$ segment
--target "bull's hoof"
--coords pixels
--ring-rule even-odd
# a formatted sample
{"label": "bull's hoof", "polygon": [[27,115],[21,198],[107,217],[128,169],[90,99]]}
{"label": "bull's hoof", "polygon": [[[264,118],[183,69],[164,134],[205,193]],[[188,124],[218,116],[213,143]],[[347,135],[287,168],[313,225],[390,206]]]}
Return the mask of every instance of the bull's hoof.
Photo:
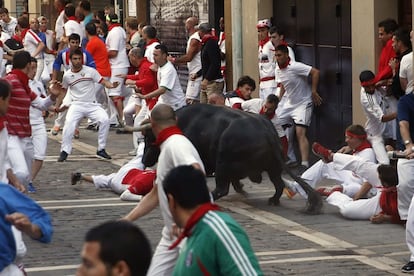
{"label": "bull's hoof", "polygon": [[217,200],[222,197],[226,195],[227,195],[227,193],[220,191],[216,189],[216,190],[213,191],[212,194],[214,200]]}
{"label": "bull's hoof", "polygon": [[275,197],[271,197],[270,199],[269,197],[268,204],[269,205],[277,206],[280,205],[280,201],[279,199]]}
{"label": "bull's hoof", "polygon": [[241,194],[246,195],[247,193],[243,190],[244,184],[240,182],[232,182],[232,185],[234,189],[236,192]]}

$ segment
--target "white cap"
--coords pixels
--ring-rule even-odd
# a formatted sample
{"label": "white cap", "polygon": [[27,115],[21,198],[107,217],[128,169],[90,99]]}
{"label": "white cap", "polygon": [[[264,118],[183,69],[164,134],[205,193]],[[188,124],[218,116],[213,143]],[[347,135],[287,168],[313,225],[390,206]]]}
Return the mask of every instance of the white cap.
{"label": "white cap", "polygon": [[271,26],[270,20],[268,19],[261,19],[263,20],[259,20],[256,26],[258,29],[261,28],[270,28]]}

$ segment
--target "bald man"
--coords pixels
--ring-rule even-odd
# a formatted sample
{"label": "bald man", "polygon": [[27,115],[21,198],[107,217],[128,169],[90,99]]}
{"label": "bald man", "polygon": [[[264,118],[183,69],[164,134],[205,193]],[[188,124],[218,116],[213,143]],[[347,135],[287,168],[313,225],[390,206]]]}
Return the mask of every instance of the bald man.
{"label": "bald man", "polygon": [[152,189],[129,214],[124,217],[125,220],[133,221],[147,214],[157,207],[158,203],[163,217],[164,223],[161,239],[156,249],[147,275],[172,275],[173,270],[179,254],[179,250],[176,246],[174,249],[168,250],[177,237],[172,236],[173,226],[173,219],[168,206],[168,200],[162,187],[164,179],[170,170],[178,166],[185,165],[191,165],[204,172],[204,167],[200,157],[197,151],[190,141],[184,136],[176,124],[176,114],[170,106],[163,104],[157,104],[153,109],[151,113],[151,125],[153,133],[157,138],[156,143],[159,145],[161,152],[158,159],[157,172],[157,177]]}
{"label": "bald man", "polygon": [[175,57],[169,57],[169,60],[174,64],[182,64],[187,63],[188,71],[188,82],[186,92],[186,100],[188,104],[198,103],[200,100],[201,76],[197,77],[196,73],[201,70],[201,39],[199,33],[197,32],[198,18],[194,17],[190,17],[185,21],[185,26],[188,37],[189,37],[187,43],[186,54],[182,56],[174,58]]}

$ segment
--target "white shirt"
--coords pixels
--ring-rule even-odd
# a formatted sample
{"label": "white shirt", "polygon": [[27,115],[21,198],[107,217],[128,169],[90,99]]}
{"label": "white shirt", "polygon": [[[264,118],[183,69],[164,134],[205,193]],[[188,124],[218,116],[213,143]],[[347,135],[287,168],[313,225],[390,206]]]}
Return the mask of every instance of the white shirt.
{"label": "white shirt", "polygon": [[162,185],[166,176],[172,168],[182,165],[190,165],[196,163],[198,163],[204,172],[204,167],[200,157],[197,151],[191,142],[183,135],[176,135],[169,136],[160,146],[161,152],[158,159],[159,161],[157,167],[157,176],[155,181],[155,185],[158,185],[158,197],[161,211],[164,221],[165,226],[170,230],[173,222],[172,216],[169,209],[167,198]]}
{"label": "white shirt", "polygon": [[283,84],[285,91],[281,101],[285,107],[298,105],[300,104],[312,102],[311,93],[311,88],[308,82],[308,77],[312,68],[311,66],[305,64],[300,62],[290,61],[290,64],[285,69],[276,68],[276,77],[277,81]]}
{"label": "white shirt", "polygon": [[68,37],[72,34],[74,33],[79,35],[80,37],[80,42],[82,42],[82,41],[85,36],[85,32],[83,26],[78,22],[74,20],[68,20],[64,25],[65,36],[66,35]]}
{"label": "white shirt", "polygon": [[63,37],[64,33],[64,23],[65,25],[64,18],[64,9],[63,12],[62,10],[56,20],[55,26],[56,40],[58,42],[60,42],[62,37]]}
{"label": "white shirt", "polygon": [[7,127],[4,127],[4,128],[0,130],[0,182],[7,183],[9,183],[7,176],[7,171],[10,167],[7,148],[8,148],[8,136]]}
{"label": "white shirt", "polygon": [[[30,114],[29,112],[30,118],[30,124],[33,125],[44,124],[44,120],[42,110],[32,106],[30,106]],[[39,81],[33,80],[29,80],[29,86],[32,91],[38,96],[42,98],[46,98],[47,96],[43,83]]]}
{"label": "white shirt", "polygon": [[108,52],[111,50],[118,51],[117,57],[111,58],[109,60],[112,69],[115,68],[127,68],[130,66],[128,57],[126,51],[126,34],[123,28],[119,26],[112,28],[109,32],[106,39],[106,47]]}
{"label": "white shirt", "polygon": [[[23,45],[24,49],[32,55],[36,50],[38,46],[42,41],[37,34],[33,31],[29,29],[23,39]],[[40,59],[43,58],[43,49],[39,54],[35,56],[36,59]]]}
{"label": "white shirt", "polygon": [[[201,70],[201,51],[198,51],[190,62],[187,62],[188,72],[189,74],[193,74],[196,73]],[[196,31],[195,33],[191,35],[187,42],[187,46],[186,51],[188,52],[190,48],[191,40],[195,39],[196,40],[200,43],[201,43],[201,39],[198,32]]]}
{"label": "white shirt", "polygon": [[245,100],[239,97],[226,97],[225,100],[225,104],[227,107],[234,108],[232,107],[236,104],[245,102]]}
{"label": "white shirt", "polygon": [[403,56],[400,63],[400,72],[399,74],[400,78],[404,78],[408,80],[406,91],[405,89],[406,94],[413,92],[414,88],[413,69],[412,70],[413,56],[413,52],[411,52]]}
{"label": "white shirt", "polygon": [[155,41],[148,45],[146,45],[144,56],[145,57],[151,62],[153,63],[155,62],[154,60],[153,53],[156,46],[160,44],[159,42]]}
{"label": "white shirt", "polygon": [[11,38],[15,33],[15,30],[18,23],[16,18],[9,16],[10,20],[8,23],[7,23],[2,20],[0,22],[1,27],[2,25],[2,30],[7,33],[8,33]]}
{"label": "white shirt", "polygon": [[176,110],[186,105],[185,96],[183,91],[175,67],[169,61],[161,67],[158,68],[157,76],[158,86],[166,89],[165,93],[159,96],[158,103],[166,104],[170,106],[175,110]]}
{"label": "white shirt", "polygon": [[102,79],[101,75],[93,68],[87,66],[83,66],[81,70],[75,73],[71,70],[65,71],[62,82],[62,86],[67,89],[68,93],[70,96],[72,103],[76,102],[91,103],[96,103],[95,83],[100,83]]}
{"label": "white shirt", "polygon": [[[260,114],[261,111],[266,102],[266,100],[258,98],[255,98],[242,102],[241,106],[243,111],[244,111],[256,114]],[[285,136],[285,131],[284,131],[282,126],[276,124],[276,112],[275,110],[275,114],[271,120],[270,118],[270,120],[274,126],[277,132],[279,137],[281,137]]]}
{"label": "white shirt", "polygon": [[380,121],[384,115],[385,109],[385,104],[382,97],[381,93],[377,90],[375,90],[374,94],[368,94],[362,86],[360,94],[360,101],[367,120],[365,124],[365,129],[368,135],[375,136],[382,136],[385,129],[386,124]]}

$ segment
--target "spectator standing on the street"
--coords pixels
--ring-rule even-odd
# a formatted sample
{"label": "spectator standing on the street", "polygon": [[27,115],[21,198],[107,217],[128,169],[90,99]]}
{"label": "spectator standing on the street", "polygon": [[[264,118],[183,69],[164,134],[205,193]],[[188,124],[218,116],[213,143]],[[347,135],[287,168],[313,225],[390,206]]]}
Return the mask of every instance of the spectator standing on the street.
{"label": "spectator standing on the street", "polygon": [[61,40],[61,44],[63,42],[64,45],[60,45],[59,49],[63,49],[63,46],[68,44],[68,39],[70,35],[74,33],[79,35],[81,43],[85,37],[85,35],[84,26],[79,23],[77,18],[75,14],[76,10],[75,6],[71,4],[67,4],[64,9],[66,21],[64,24],[64,34]]}
{"label": "spectator standing on the street", "polygon": [[103,275],[122,276],[145,276],[151,261],[151,247],[149,242],[144,233],[136,226],[129,222],[117,220],[104,223],[94,227],[87,232],[81,254],[82,258],[82,262],[77,271],[77,276]]}
{"label": "spectator standing on the street", "polygon": [[105,151],[106,142],[109,130],[109,120],[107,114],[96,100],[95,85],[101,84],[108,88],[116,87],[119,83],[112,83],[106,80],[93,68],[87,66],[83,66],[83,51],[79,48],[70,52],[71,69],[65,72],[62,82],[62,87],[56,84],[52,86],[57,86],[56,90],[66,90],[66,95],[62,105],[58,111],[68,109],[65,125],[63,130],[61,150],[58,162],[64,162],[72,150],[72,139],[75,129],[82,118],[86,117],[99,124],[97,157],[105,159],[112,159]]}
{"label": "spectator standing on the street", "polygon": [[139,42],[141,39],[140,33],[138,31],[138,20],[135,18],[131,17],[127,19],[125,25],[125,29],[128,36],[127,39],[127,45],[126,43],[127,50],[130,50],[132,48],[137,47]]}
{"label": "spectator standing on the street", "polygon": [[180,83],[177,72],[175,68],[172,63],[168,61],[168,50],[166,46],[162,44],[155,46],[154,53],[154,58],[155,62],[158,66],[157,76],[158,88],[155,90],[145,95],[141,93],[136,94],[141,98],[147,100],[152,99],[158,97],[157,104],[165,104],[169,106],[174,110],[176,110],[186,105],[185,96]]}
{"label": "spectator standing on the street", "polygon": [[[225,33],[225,24],[224,17],[220,17],[219,22],[219,28],[220,32],[219,34],[218,43],[220,51],[221,57],[221,72],[223,77],[226,78],[226,60]],[[224,86],[223,91],[227,90],[226,89]],[[226,87],[226,83],[225,81],[225,85]]]}
{"label": "spectator standing on the street", "polygon": [[382,48],[379,60],[378,71],[375,79],[376,83],[386,79],[392,78],[392,69],[389,63],[392,59],[396,57],[396,54],[393,48],[392,43],[392,39],[394,31],[398,28],[398,25],[394,19],[388,18],[378,23],[378,36],[381,44],[383,48]]}
{"label": "spectator standing on the street", "polygon": [[[32,172],[32,182],[34,181],[43,164],[43,160],[45,159],[47,147],[47,138],[46,125],[44,119],[43,111],[30,105],[30,122],[32,134],[32,140],[34,152],[34,156],[33,160],[31,174]],[[31,90],[38,96],[42,98],[46,98],[47,94],[42,82],[35,79],[35,75],[37,70],[37,62],[41,62],[32,57],[30,65],[31,67],[31,71],[28,75],[30,80],[29,81],[29,86]],[[36,191],[33,185],[30,185],[28,192],[34,192]]]}
{"label": "spectator standing on the street", "polygon": [[[44,16],[40,16],[38,19],[40,25],[39,30],[40,28],[40,32],[44,37],[45,48],[44,57],[44,67],[43,72],[41,76],[42,82],[46,83],[50,80],[51,80],[53,69],[53,64],[56,56],[56,52],[53,50],[56,49],[56,34],[51,30],[47,29],[48,19]],[[43,40],[42,36],[40,38]]]}
{"label": "spectator standing on the street", "polygon": [[29,87],[29,76],[31,69],[31,56],[27,51],[22,51],[15,54],[13,58],[13,70],[4,78],[12,84],[12,89],[9,108],[6,115],[8,138],[8,153],[10,162],[14,172],[22,184],[27,185],[31,182],[31,170],[33,158],[33,146],[31,136],[31,130],[29,113],[30,105],[46,111],[53,103],[59,93],[52,91],[48,97],[42,98],[36,95]]}
{"label": "spectator standing on the street", "polygon": [[[281,85],[280,102],[277,111],[277,118],[281,126],[294,122],[296,134],[301,155],[301,164],[303,168],[309,167],[309,143],[305,133],[311,122],[312,111],[314,105],[318,106],[322,103],[322,99],[317,91],[319,80],[319,70],[311,66],[299,62],[291,61],[289,57],[289,51],[287,46],[281,44],[275,48],[275,54],[278,65],[276,72],[276,78]],[[308,83],[308,75],[312,78],[311,88]]]}
{"label": "spectator standing on the street", "polygon": [[390,161],[385,148],[383,135],[386,127],[385,123],[396,119],[397,113],[385,114],[385,104],[382,93],[375,88],[375,76],[373,72],[367,70],[361,72],[359,77],[361,84],[360,101],[367,120],[365,124],[365,129],[367,133],[367,139],[371,144],[376,156],[376,158],[379,163],[388,165]]}
{"label": "spectator standing on the street", "polygon": [[30,18],[30,27],[27,31],[23,38],[23,43],[24,49],[30,53],[30,55],[38,60],[37,65],[37,72],[35,78],[38,81],[43,72],[44,66],[44,51],[46,47],[45,43],[42,40],[39,36],[40,32],[39,27],[39,22],[37,18]]}
{"label": "spectator standing on the street", "polygon": [[79,10],[82,14],[84,18],[83,17],[83,21],[81,21],[82,26],[84,27],[93,19],[94,15],[92,11],[91,10],[91,6],[90,1],[86,0],[81,0],[78,5]]}
{"label": "spectator standing on the street", "polygon": [[169,60],[174,64],[182,64],[186,63],[188,70],[188,81],[186,91],[186,98],[187,104],[198,103],[200,102],[201,76],[195,78],[197,72],[201,70],[201,39],[199,34],[196,28],[198,24],[198,18],[194,17],[190,17],[185,21],[185,26],[188,37],[187,46],[185,55],[178,57],[170,57]]}
{"label": "spectator standing on the street", "polygon": [[[16,255],[17,251],[15,238],[12,227],[26,234],[30,237],[43,243],[49,243],[51,240],[53,232],[53,228],[49,214],[33,200],[9,185],[0,182],[0,236],[2,237],[0,240],[1,255],[0,260],[0,275],[6,275],[21,276],[26,275],[15,263]],[[23,240],[17,240],[18,244]]]}
{"label": "spectator standing on the street", "polygon": [[[273,46],[269,36],[269,30],[271,26],[270,20],[266,19],[262,19],[264,20],[259,20],[256,26],[258,33],[258,55],[259,77],[260,77],[259,84],[259,98],[265,99],[267,95],[272,94],[276,94],[275,67],[276,63],[274,59],[274,46]],[[273,51],[270,49],[273,48]]]}
{"label": "spectator standing on the street", "polygon": [[[414,83],[412,61],[413,57],[412,48],[410,47],[411,51],[402,57],[400,64],[399,76],[401,88],[405,93],[406,94],[412,93],[414,90]],[[407,38],[405,35],[405,42]],[[411,42],[409,45],[411,46]]]}
{"label": "spectator standing on the street", "polygon": [[55,24],[56,43],[57,43],[56,49],[60,49],[60,50],[64,48],[64,45],[60,45],[62,39],[64,35],[65,14],[64,10],[66,4],[66,0],[54,0],[54,6],[58,14]]}
{"label": "spectator standing on the street", "polygon": [[127,74],[130,65],[126,51],[126,32],[119,23],[118,15],[114,14],[110,14],[106,16],[106,20],[108,27],[108,34],[105,42],[111,67],[111,75],[110,82],[118,82],[119,84],[116,88],[108,90],[108,94],[114,104],[117,111],[118,127],[123,126],[123,110],[124,106],[123,102],[126,96],[128,96],[125,87],[123,78],[117,76]]}
{"label": "spectator standing on the street", "polygon": [[0,20],[1,18],[0,24],[2,28],[2,30],[6,33],[11,37],[13,37],[15,33],[15,30],[17,26],[17,22],[18,23],[16,18],[9,16],[9,12],[7,8],[3,7],[4,8],[0,8]]}
{"label": "spectator standing on the street", "polygon": [[398,210],[402,220],[407,220],[406,227],[406,241],[411,254],[409,262],[401,268],[403,272],[410,272],[414,271],[414,189],[414,176],[413,178],[414,165],[414,93],[410,93],[403,96],[399,99],[398,106],[397,119],[399,123],[401,138],[397,140],[397,145],[399,150],[403,151],[403,154],[406,155],[406,159],[398,159],[397,168],[399,181],[398,190]]}
{"label": "spectator standing on the street", "polygon": [[144,55],[150,62],[154,63],[154,56],[153,54],[156,46],[160,44],[159,40],[156,38],[157,32],[156,28],[150,25],[148,25],[142,28],[142,36],[145,42],[145,55]]}
{"label": "spectator standing on the street", "polygon": [[174,243],[173,231],[173,218],[169,209],[168,199],[162,186],[166,176],[171,169],[181,165],[191,165],[198,169],[204,171],[204,167],[198,152],[188,139],[184,136],[176,124],[176,114],[170,106],[163,104],[159,104],[154,107],[150,119],[153,133],[157,138],[156,142],[160,147],[161,153],[158,159],[157,172],[157,176],[153,188],[128,215],[124,217],[126,220],[133,221],[144,216],[157,207],[159,203],[164,222],[161,239],[157,247],[152,260],[148,275],[171,275],[177,260],[179,252],[178,248],[168,249]]}
{"label": "spectator standing on the street", "polygon": [[212,26],[208,23],[201,23],[198,28],[198,32],[200,36],[202,45],[201,52],[201,70],[192,78],[194,79],[197,77],[202,76],[201,86],[200,103],[207,103],[208,96],[213,93],[223,93],[224,84],[224,80],[220,70],[221,62],[221,56],[219,47],[217,42],[217,38],[212,34]]}
{"label": "spectator standing on the street", "polygon": [[[130,63],[138,69],[138,73],[135,75],[127,75],[125,83],[128,85],[135,85],[138,91],[143,95],[149,94],[149,93],[158,89],[157,78],[157,73],[151,70],[152,63],[144,56],[144,51],[140,48],[136,47],[131,49],[128,55],[129,57]],[[139,112],[133,119],[133,123],[134,127],[140,126],[142,121],[146,118],[148,118],[151,111],[157,102],[158,97],[154,97],[149,99],[143,100],[136,95],[132,95],[130,99],[132,99],[134,109],[139,109],[136,107],[140,106]],[[131,155],[135,155],[138,148],[139,140],[142,140],[143,137],[141,132],[133,132],[132,136],[134,149]]]}
{"label": "spectator standing on the street", "polygon": [[175,167],[168,173],[163,183],[163,189],[168,199],[168,206],[175,223],[182,229],[181,234],[170,248],[175,249],[183,239],[187,238],[185,246],[182,250],[174,269],[173,275],[181,276],[192,275],[263,275],[247,235],[240,225],[229,215],[221,211],[216,204],[211,203],[211,196],[203,172],[189,165]]}

